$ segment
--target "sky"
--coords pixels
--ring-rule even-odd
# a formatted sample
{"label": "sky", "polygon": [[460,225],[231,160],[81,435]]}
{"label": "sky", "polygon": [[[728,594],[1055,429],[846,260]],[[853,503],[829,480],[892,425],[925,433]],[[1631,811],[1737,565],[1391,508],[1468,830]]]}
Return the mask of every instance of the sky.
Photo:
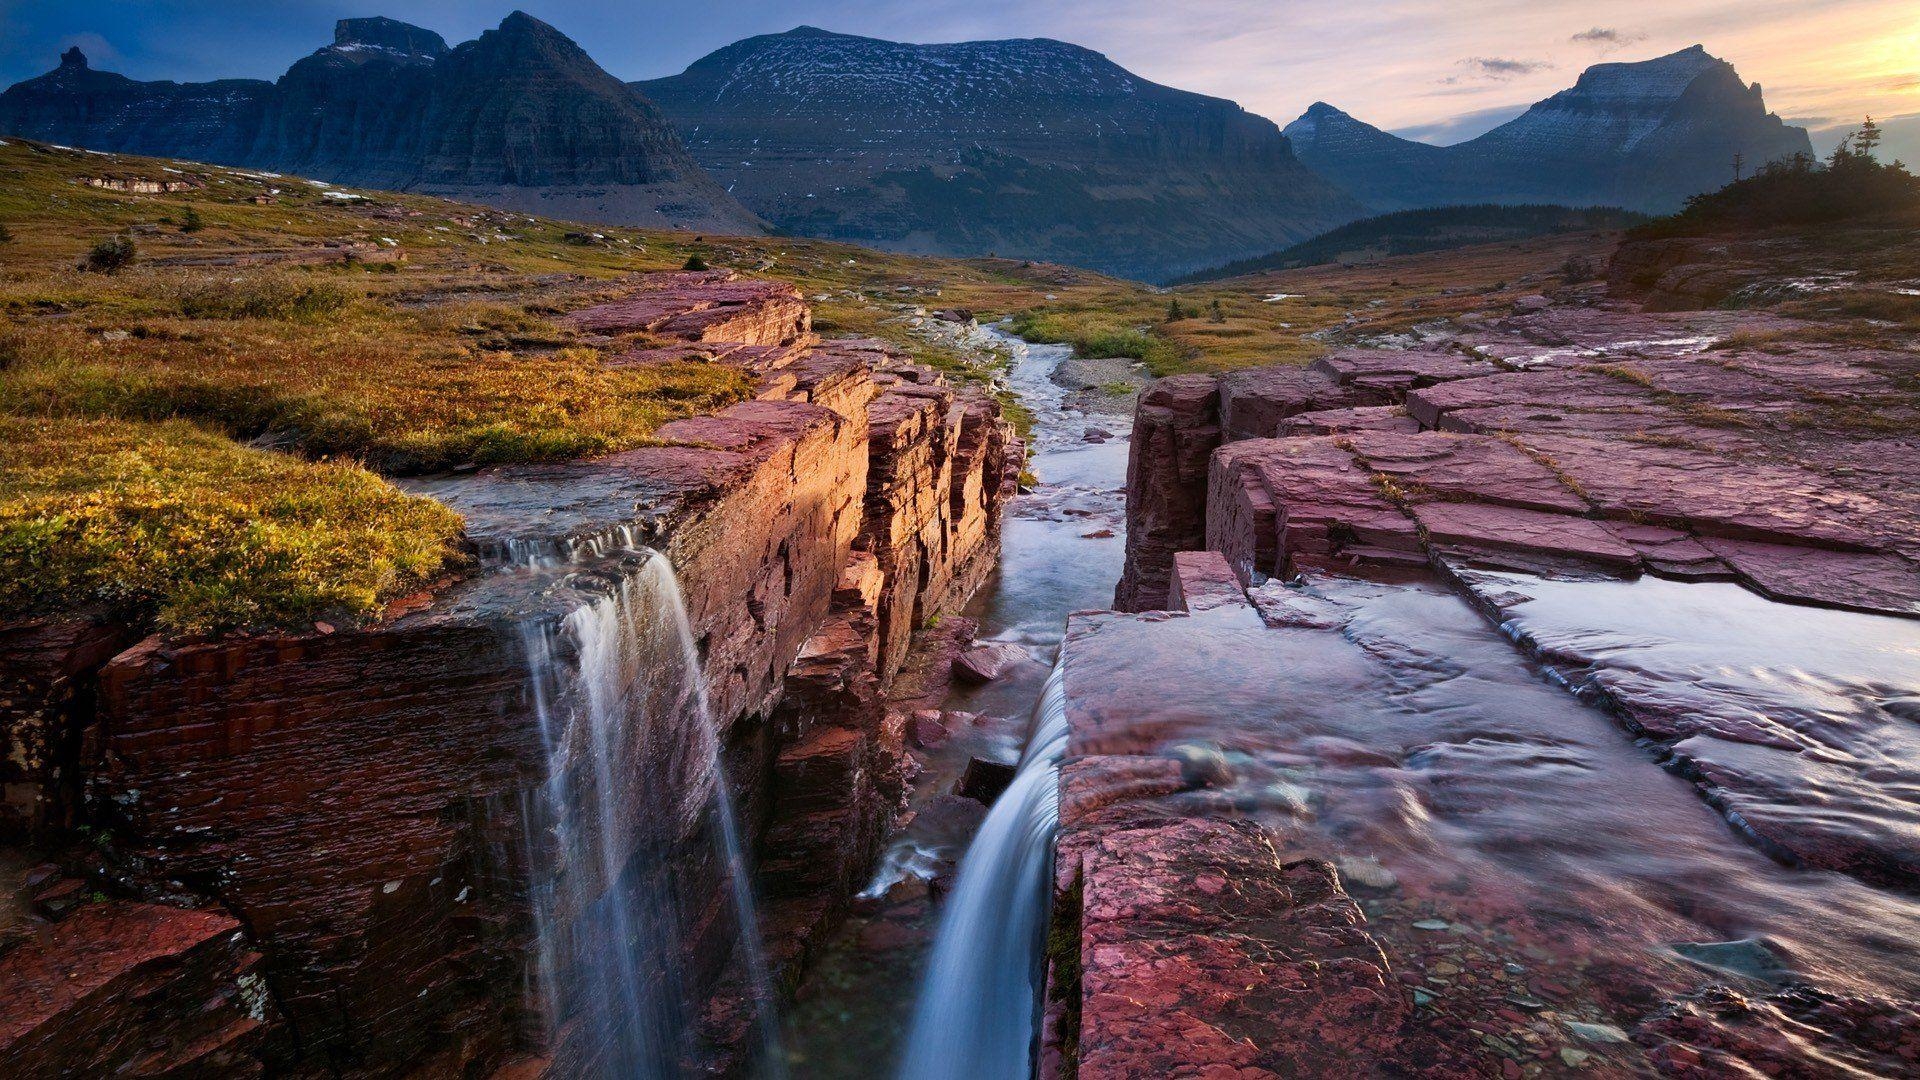
{"label": "sky", "polygon": [[1570,85],[1584,67],[1597,62],[1643,59],[1700,43],[1764,86],[1769,108],[1813,130],[1822,149],[1867,112],[1892,121],[1895,148],[1911,144],[1908,161],[1920,161],[1920,0],[1318,0],[704,0],[212,0],[0,0],[0,86],[47,71],[67,45],[78,44],[97,67],[144,79],[272,78],[328,40],[339,17],[381,14],[426,26],[456,44],[495,24],[517,4],[580,42],[603,67],[626,80],[668,75],[733,40],[801,25],[914,42],[1050,36],[1097,49],[1137,74],[1168,85],[1229,98],[1284,125],[1315,100],[1327,101],[1366,121],[1414,138],[1443,143],[1469,138],[1519,113],[1529,103]]}

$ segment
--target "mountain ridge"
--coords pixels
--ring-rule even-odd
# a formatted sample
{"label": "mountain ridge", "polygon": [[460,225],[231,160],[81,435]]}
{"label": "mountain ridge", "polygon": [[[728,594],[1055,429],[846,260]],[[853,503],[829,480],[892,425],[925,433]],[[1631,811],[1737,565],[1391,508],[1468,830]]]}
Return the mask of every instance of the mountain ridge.
{"label": "mountain ridge", "polygon": [[917,45],[805,27],[747,38],[698,59],[679,75],[633,84],[672,117],[696,158],[750,207],[788,231],[927,253],[973,255],[996,253],[1067,262],[1131,276],[1162,277],[1217,261],[1221,250],[1269,250],[1359,213],[1352,199],[1296,162],[1277,126],[1229,101],[1158,85],[1079,45],[1043,38]]}
{"label": "mountain ridge", "polygon": [[1719,187],[1731,178],[1735,153],[1750,167],[1812,149],[1807,133],[1766,110],[1760,85],[1744,83],[1733,66],[1696,45],[1646,61],[1601,63],[1585,69],[1572,87],[1536,102],[1519,116],[1472,139],[1445,147],[1395,137],[1321,101],[1284,128],[1302,161],[1379,210],[1458,204],[1559,202],[1580,205],[1616,205],[1656,214],[1677,209],[1689,195]]}
{"label": "mountain ridge", "polygon": [[575,42],[545,23],[517,10],[474,40],[450,48],[437,33],[381,16],[338,21],[334,41],[294,63],[278,81],[230,80],[198,84],[137,81],[91,69],[78,49],[69,50],[58,69],[0,92],[0,132],[109,151],[176,157],[311,176],[337,183],[438,194],[586,221],[752,232],[763,226],[693,162],[663,113],[600,67]]}

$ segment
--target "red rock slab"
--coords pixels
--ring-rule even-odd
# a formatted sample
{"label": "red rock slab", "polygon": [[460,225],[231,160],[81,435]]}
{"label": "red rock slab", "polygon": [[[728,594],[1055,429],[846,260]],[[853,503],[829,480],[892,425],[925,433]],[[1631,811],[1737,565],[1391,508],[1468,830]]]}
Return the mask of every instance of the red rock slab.
{"label": "red rock slab", "polygon": [[1115,608],[1128,611],[1149,610],[1165,602],[1175,553],[1206,546],[1209,457],[1221,442],[1218,383],[1212,375],[1182,375],[1157,380],[1140,393],[1129,451],[1126,511],[1126,555],[1122,578],[1116,589]]}
{"label": "red rock slab", "polygon": [[1317,370],[1281,364],[1229,372],[1219,376],[1220,422],[1225,442],[1277,436],[1285,419],[1300,413],[1355,406],[1387,404],[1391,399],[1384,393],[1343,386],[1333,378]]}
{"label": "red rock slab", "polygon": [[1790,351],[1765,351],[1741,348],[1715,352],[1716,360],[1772,384],[1791,387],[1806,395],[1817,394],[1883,397],[1899,396],[1901,389],[1894,376],[1911,373],[1916,361],[1911,353],[1812,343],[1796,343]]}
{"label": "red rock slab", "polygon": [[1732,568],[1697,538],[1687,531],[1627,521],[1608,521],[1600,523],[1605,530],[1637,552],[1648,568],[1664,576],[1688,579],[1729,579],[1734,576]]}
{"label": "red rock slab", "polygon": [[223,914],[117,901],[88,903],[41,934],[0,955],[0,1071],[22,1078],[65,1077],[258,1076],[262,1070],[261,1054],[275,1011],[259,972],[259,956],[245,945],[240,924]]}
{"label": "red rock slab", "polygon": [[564,323],[593,334],[649,333],[696,342],[733,342],[752,345],[783,345],[802,339],[811,331],[811,313],[797,289],[786,282],[738,278],[726,270],[695,273],[662,273],[645,275],[630,295],[564,315]]}
{"label": "red rock slab", "polygon": [[1727,311],[1703,311],[1679,313],[1660,313],[1560,305],[1533,314],[1503,321],[1499,327],[1507,333],[1546,345],[1568,345],[1645,355],[1695,353],[1734,333],[1782,331],[1805,325],[1797,321],[1759,312]]}
{"label": "red rock slab", "polygon": [[1737,427],[1705,424],[1673,408],[1649,403],[1628,407],[1585,411],[1538,404],[1456,409],[1439,417],[1438,430],[1490,434],[1538,433],[1612,439],[1631,444],[1684,446],[1724,453],[1762,452],[1764,444]]}
{"label": "red rock slab", "polygon": [[1207,548],[1221,552],[1245,582],[1252,583],[1257,576],[1284,576],[1297,560],[1337,561],[1348,549],[1361,546],[1418,554],[1422,550],[1414,523],[1385,495],[1366,470],[1334,438],[1316,437],[1230,443],[1215,454],[1208,487]]}
{"label": "red rock slab", "polygon": [[1278,434],[1284,436],[1338,434],[1357,431],[1383,431],[1414,433],[1421,430],[1419,423],[1411,418],[1402,406],[1364,406],[1352,408],[1325,410],[1297,414],[1284,421]]}
{"label": "red rock slab", "polygon": [[1390,982],[1385,956],[1364,928],[1364,918],[1325,862],[1282,864],[1257,826],[1243,822],[1186,819],[1104,833],[1081,855],[1079,1075],[1090,1077],[1247,1077],[1339,1074],[1365,1045],[1396,1030],[1408,1006]]}
{"label": "red rock slab", "polygon": [[1463,548],[1474,551],[1515,552],[1532,556],[1544,564],[1564,559],[1628,571],[1638,568],[1641,559],[1636,549],[1622,542],[1595,521],[1579,517],[1504,506],[1447,502],[1430,502],[1413,505],[1410,510],[1433,544],[1444,548]]}
{"label": "red rock slab", "polygon": [[1328,376],[1341,385],[1386,393],[1398,399],[1411,389],[1464,378],[1477,378],[1506,370],[1484,357],[1452,349],[1379,350],[1374,349],[1340,349],[1317,359],[1310,369]]}
{"label": "red rock slab", "polygon": [[1607,372],[1665,393],[1698,400],[1736,418],[1750,416],[1758,421],[1803,404],[1805,392],[1722,363],[1718,354],[1708,353],[1689,357],[1627,360],[1606,365]]}
{"label": "red rock slab", "polygon": [[1584,370],[1546,370],[1508,373],[1451,382],[1411,391],[1406,399],[1407,412],[1426,428],[1440,427],[1442,416],[1462,409],[1517,405],[1579,410],[1640,408],[1653,403],[1652,391],[1631,382]]}
{"label": "red rock slab", "polygon": [[1897,554],[1845,552],[1708,537],[1700,541],[1702,546],[1734,569],[1742,580],[1764,595],[1776,599],[1894,615],[1920,616],[1920,566]]}
{"label": "red rock slab", "polygon": [[1608,516],[1688,528],[1697,533],[1728,538],[1873,549],[1890,539],[1882,520],[1891,517],[1885,504],[1869,495],[1836,486],[1832,479],[1791,465],[1738,459],[1687,448],[1642,444],[1624,446],[1614,441],[1554,435],[1522,434],[1516,438],[1576,485],[1584,496]]}
{"label": "red rock slab", "polygon": [[1259,625],[1259,617],[1249,601],[1243,586],[1225,557],[1215,551],[1182,552],[1176,555],[1173,579],[1166,605],[1167,610],[1218,618],[1236,618],[1254,625]]}
{"label": "red rock slab", "polygon": [[1560,480],[1554,472],[1512,444],[1495,437],[1434,432],[1415,435],[1359,431],[1344,440],[1370,469],[1391,478],[1417,498],[1424,492],[1446,498],[1465,498],[1480,502],[1568,514],[1586,513],[1591,507]]}

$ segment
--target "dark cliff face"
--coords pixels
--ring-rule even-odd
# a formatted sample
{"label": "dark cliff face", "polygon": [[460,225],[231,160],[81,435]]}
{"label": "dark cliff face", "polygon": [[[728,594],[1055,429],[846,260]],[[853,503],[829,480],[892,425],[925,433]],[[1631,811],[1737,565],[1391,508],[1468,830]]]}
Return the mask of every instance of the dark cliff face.
{"label": "dark cliff face", "polygon": [[189,158],[300,174],[363,186],[437,191],[507,206],[599,221],[755,231],[759,223],[694,163],[661,113],[553,28],[518,11],[478,39],[450,49],[436,33],[383,17],[340,20],[334,42],[298,62],[277,82],[145,83],[90,69],[75,49],[55,72],[17,85],[0,96],[0,131],[103,150]]}
{"label": "dark cliff face", "polygon": [[1584,72],[1574,87],[1534,104],[1525,114],[1466,143],[1441,148],[1397,138],[1324,104],[1316,104],[1285,129],[1303,161],[1379,210],[1484,202],[1542,202],[1615,205],[1656,212],[1675,210],[1688,195],[1717,188],[1732,178],[1733,156],[1740,154],[1749,170],[1771,160],[1811,151],[1807,134],[1766,111],[1759,85],[1745,85],[1731,65],[1697,46],[1645,62],[1599,64]]}
{"label": "dark cliff face", "polygon": [[0,95],[0,132],[32,137],[55,143],[145,155],[187,157],[229,162],[241,159],[274,87],[260,80],[221,80],[207,83],[139,82],[114,73],[93,70],[78,47],[66,50],[56,71],[14,85]]}
{"label": "dark cliff face", "polygon": [[1231,102],[1151,84],[1085,48],[1045,39],[913,45],[804,29],[748,39],[704,57],[679,76],[635,84],[673,118],[695,156],[750,207],[786,229],[916,251],[1046,258],[1145,277],[1166,277],[1234,251],[1270,248],[1354,216],[1351,200],[1300,165],[1274,125]]}

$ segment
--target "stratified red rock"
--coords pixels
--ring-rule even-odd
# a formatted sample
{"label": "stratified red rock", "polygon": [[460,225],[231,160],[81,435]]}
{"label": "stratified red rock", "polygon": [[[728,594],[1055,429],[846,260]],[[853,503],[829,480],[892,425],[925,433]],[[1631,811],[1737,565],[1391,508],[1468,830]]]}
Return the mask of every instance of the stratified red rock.
{"label": "stratified red rock", "polygon": [[64,1077],[245,1077],[262,1075],[263,1050],[278,1014],[240,924],[226,915],[121,901],[89,902],[29,940],[0,955],[0,1060],[7,1075],[24,1079]]}
{"label": "stratified red rock", "polygon": [[627,296],[567,314],[564,322],[588,333],[611,335],[642,333],[694,342],[725,342],[756,346],[783,346],[805,338],[811,331],[811,313],[797,289],[785,282],[741,278],[728,271],[645,274]]}
{"label": "stratified red rock", "polygon": [[75,825],[83,780],[77,759],[91,715],[91,676],[110,657],[131,643],[129,631],[110,620],[86,614],[61,617],[0,621],[0,842],[27,842],[48,830]]}
{"label": "stratified red rock", "polygon": [[1214,376],[1186,375],[1157,380],[1139,395],[1129,453],[1125,570],[1116,591],[1115,607],[1126,611],[1150,610],[1163,602],[1167,594],[1173,557],[1177,552],[1205,547],[1208,459],[1221,441],[1218,386]]}
{"label": "stratified red rock", "polygon": [[1223,442],[1278,436],[1285,421],[1297,414],[1366,405],[1382,405],[1388,401],[1386,394],[1343,383],[1325,372],[1294,366],[1269,366],[1229,372],[1218,377],[1221,427]]}

